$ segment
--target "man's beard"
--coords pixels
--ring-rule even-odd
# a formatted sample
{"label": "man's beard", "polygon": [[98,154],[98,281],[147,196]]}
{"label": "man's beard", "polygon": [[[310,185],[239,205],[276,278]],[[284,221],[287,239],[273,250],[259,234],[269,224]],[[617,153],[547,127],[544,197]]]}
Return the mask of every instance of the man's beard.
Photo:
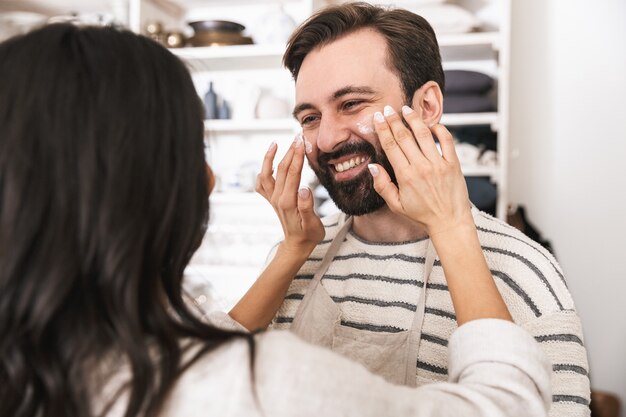
{"label": "man's beard", "polygon": [[374,212],[386,204],[384,200],[374,189],[372,176],[367,169],[351,180],[338,182],[334,180],[334,169],[328,164],[328,160],[339,158],[345,155],[356,153],[368,155],[370,159],[369,163],[377,163],[384,167],[394,184],[398,184],[392,167],[384,152],[378,152],[368,141],[361,141],[357,143],[348,143],[339,150],[329,154],[320,152],[317,159],[317,167],[310,165],[321,183],[327,190],[335,205],[343,212],[349,215],[358,216]]}

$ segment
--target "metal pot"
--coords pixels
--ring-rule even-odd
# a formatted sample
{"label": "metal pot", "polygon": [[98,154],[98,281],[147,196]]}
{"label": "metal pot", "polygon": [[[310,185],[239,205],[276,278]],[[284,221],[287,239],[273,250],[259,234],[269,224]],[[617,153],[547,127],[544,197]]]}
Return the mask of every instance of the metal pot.
{"label": "metal pot", "polygon": [[235,22],[220,20],[205,20],[199,21],[189,22],[189,26],[191,26],[196,34],[203,32],[212,32],[216,31],[220,32],[237,33],[241,33],[245,28],[245,26]]}

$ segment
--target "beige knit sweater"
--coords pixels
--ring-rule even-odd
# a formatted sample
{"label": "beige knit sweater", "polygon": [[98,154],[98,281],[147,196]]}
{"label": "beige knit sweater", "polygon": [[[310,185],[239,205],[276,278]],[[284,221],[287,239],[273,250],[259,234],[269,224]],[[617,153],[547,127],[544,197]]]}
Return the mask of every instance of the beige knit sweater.
{"label": "beige knit sweater", "polygon": [[[256,337],[257,345],[254,388],[258,394],[258,403],[254,400],[248,346],[244,340],[232,341],[209,353],[193,364],[181,377],[167,399],[162,415],[179,417],[212,416],[226,417],[235,416],[315,417],[350,416],[368,417],[401,416],[545,416],[550,403],[550,368],[539,346],[525,331],[509,322],[489,319],[470,322],[459,328],[450,339],[449,383],[432,384],[418,389],[392,385],[370,373],[363,367],[329,351],[307,344],[288,332],[270,331]],[[103,388],[98,391],[95,411],[99,411],[128,378],[127,369],[121,364]],[[236,328],[237,324],[224,313],[213,313],[209,321],[222,327]],[[122,394],[106,416],[113,417],[123,416],[126,398]]]}

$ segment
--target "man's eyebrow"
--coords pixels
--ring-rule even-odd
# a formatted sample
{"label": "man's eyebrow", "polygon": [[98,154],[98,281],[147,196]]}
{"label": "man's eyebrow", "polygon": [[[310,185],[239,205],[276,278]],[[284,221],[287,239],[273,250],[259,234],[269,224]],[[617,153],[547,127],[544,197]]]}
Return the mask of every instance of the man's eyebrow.
{"label": "man's eyebrow", "polygon": [[310,103],[300,103],[302,104],[298,104],[294,109],[292,113],[292,116],[296,119],[297,119],[297,115],[304,110],[312,109],[315,107]]}
{"label": "man's eyebrow", "polygon": [[351,94],[373,94],[376,92],[369,87],[365,86],[348,86],[338,90],[334,93],[332,97],[332,101],[336,100],[346,95]]}
{"label": "man's eyebrow", "polygon": [[[375,91],[369,87],[363,86],[348,86],[338,90],[334,92],[332,96],[331,101],[335,101],[343,96],[350,94],[375,94]],[[302,103],[297,105],[294,109],[292,113],[293,117],[297,119],[297,115],[302,111],[314,108],[314,106],[310,103]]]}

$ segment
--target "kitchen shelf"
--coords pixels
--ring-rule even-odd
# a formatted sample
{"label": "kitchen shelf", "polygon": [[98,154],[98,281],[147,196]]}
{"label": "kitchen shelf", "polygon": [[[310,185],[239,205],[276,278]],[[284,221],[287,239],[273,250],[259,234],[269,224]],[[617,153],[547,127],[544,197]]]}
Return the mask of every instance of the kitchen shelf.
{"label": "kitchen shelf", "polygon": [[441,35],[437,37],[440,48],[463,46],[489,46],[495,49],[499,47],[500,34],[497,32],[469,32],[471,33]]}
{"label": "kitchen shelf", "polygon": [[[250,58],[257,58],[274,59],[280,61],[285,50],[285,45],[262,45],[255,44],[251,45],[214,46],[198,47],[171,48],[170,51],[183,59],[192,61],[203,60],[237,59],[242,60]],[[485,46],[495,48],[498,46],[500,37],[498,32],[472,32],[472,33],[449,35],[443,35],[438,38],[439,44],[442,49],[454,47],[477,46]]]}
{"label": "kitchen shelf", "polygon": [[462,165],[461,169],[465,177],[490,177],[491,181],[497,183],[499,182],[498,171],[498,167],[463,167]]}
{"label": "kitchen shelf", "polygon": [[[498,4],[498,12],[493,21],[485,22],[485,27],[493,28],[467,33],[437,35],[445,71],[458,69],[482,72],[496,79],[495,91],[498,108],[495,112],[475,113],[444,113],[441,123],[449,127],[470,126],[488,126],[497,133],[497,167],[462,167],[465,176],[485,176],[498,184],[497,217],[505,220],[508,201],[507,173],[509,141],[510,37],[511,0],[488,0],[480,3],[473,0],[459,0],[455,2],[473,12],[478,12],[484,3]],[[235,84],[241,80],[248,83],[250,79],[263,88],[276,88],[282,97],[290,76],[282,66],[284,45],[271,45],[256,44],[250,45],[207,47],[190,47],[170,50],[186,62],[202,81],[199,85],[206,86],[205,78],[210,78],[219,85]],[[204,122],[207,135],[212,141],[214,155],[232,153],[236,146],[232,139],[240,136],[244,141],[256,135],[262,141],[267,139],[268,134],[287,137],[300,129],[297,122],[289,118],[266,120],[212,120]],[[255,3],[251,0],[212,0],[221,5],[229,4],[233,6],[233,16],[240,16],[237,11]],[[186,8],[205,4],[199,0],[142,0],[170,3]],[[320,0],[280,0],[281,3],[304,4],[308,13],[313,12]],[[226,161],[217,157],[225,169],[234,169]],[[257,141],[250,141],[250,147],[256,151]]]}
{"label": "kitchen shelf", "polygon": [[285,49],[285,45],[254,45],[211,46],[196,47],[171,48],[170,51],[176,55],[186,60],[205,60],[231,58],[245,59],[246,58],[276,58],[281,59]]}
{"label": "kitchen shelf", "polygon": [[455,113],[443,114],[441,121],[441,123],[447,126],[491,125],[492,130],[497,131],[498,113],[494,112],[487,112],[485,113]]}

